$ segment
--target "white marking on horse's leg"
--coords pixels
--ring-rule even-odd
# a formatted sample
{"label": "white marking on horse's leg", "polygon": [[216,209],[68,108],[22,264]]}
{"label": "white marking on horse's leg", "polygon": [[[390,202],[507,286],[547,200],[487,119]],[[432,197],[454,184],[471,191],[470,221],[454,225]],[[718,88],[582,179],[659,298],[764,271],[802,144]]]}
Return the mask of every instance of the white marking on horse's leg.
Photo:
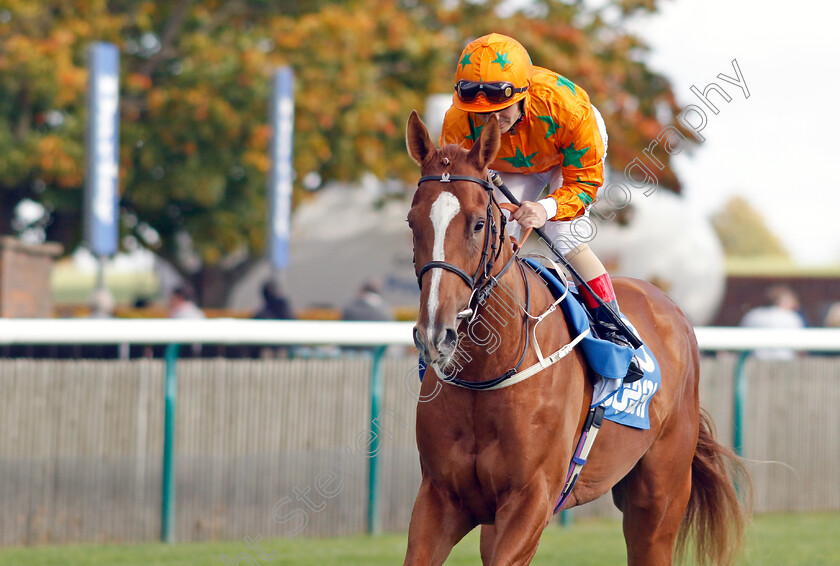
{"label": "white marking on horse's leg", "polygon": [[[446,233],[451,220],[460,212],[460,203],[454,194],[447,192],[442,192],[431,206],[430,216],[434,232],[434,239],[432,257],[432,261],[445,261],[444,245]],[[442,269],[433,269],[431,279],[427,307],[429,325],[427,329],[427,342],[430,346],[434,344],[433,336],[434,322],[439,299],[438,295]]]}

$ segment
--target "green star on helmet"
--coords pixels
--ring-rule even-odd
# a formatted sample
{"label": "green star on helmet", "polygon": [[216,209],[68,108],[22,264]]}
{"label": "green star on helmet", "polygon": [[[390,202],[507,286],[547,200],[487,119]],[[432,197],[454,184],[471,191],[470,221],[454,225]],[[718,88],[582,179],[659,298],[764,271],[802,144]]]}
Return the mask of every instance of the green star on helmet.
{"label": "green star on helmet", "polygon": [[560,149],[564,157],[562,165],[563,167],[574,166],[579,168],[582,167],[581,159],[590,148],[588,147],[580,149],[576,149],[573,142],[569,147]]}
{"label": "green star on helmet", "polygon": [[563,127],[555,121],[552,116],[537,116],[538,119],[546,122],[548,126],[547,131],[545,138],[549,138],[552,135],[557,132],[558,128]]}
{"label": "green star on helmet", "polygon": [[466,66],[466,65],[471,64],[470,58],[473,53],[468,53],[464,55],[462,59],[459,63],[460,64],[462,69]]}
{"label": "green star on helmet", "polygon": [[514,167],[532,167],[533,165],[531,161],[538,152],[535,152],[527,156],[524,155],[521,150],[517,146],[514,157],[502,158],[501,159],[510,163]]}
{"label": "green star on helmet", "polygon": [[557,84],[559,86],[564,86],[570,89],[573,94],[576,94],[575,84],[571,81],[562,75],[558,75]]}
{"label": "green star on helmet", "polygon": [[511,62],[508,58],[507,53],[502,53],[496,52],[496,58],[490,63],[495,63],[499,64],[503,71],[508,64],[509,66]]}

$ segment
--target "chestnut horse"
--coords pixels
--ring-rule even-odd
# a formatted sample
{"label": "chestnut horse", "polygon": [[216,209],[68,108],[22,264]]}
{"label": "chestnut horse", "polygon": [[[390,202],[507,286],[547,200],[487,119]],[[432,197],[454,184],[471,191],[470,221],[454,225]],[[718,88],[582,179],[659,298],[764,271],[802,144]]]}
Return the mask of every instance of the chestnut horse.
{"label": "chestnut horse", "polygon": [[[550,522],[589,409],[594,389],[583,357],[577,348],[556,363],[511,386],[493,390],[472,390],[452,383],[494,382],[537,363],[535,344],[552,352],[573,340],[559,309],[549,314],[534,331],[533,317],[544,313],[554,300],[546,286],[516,258],[509,238],[503,238],[502,214],[488,181],[488,168],[501,146],[498,122],[492,116],[470,150],[452,144],[438,150],[415,111],[407,122],[407,147],[423,174],[407,217],[413,234],[415,265],[422,293],[414,340],[428,366],[417,407],[416,435],[423,477],[411,517],[405,564],[442,564],[455,544],[476,525],[481,525],[480,547],[483,564],[508,565],[528,564],[535,554],[542,531]],[[643,281],[617,277],[614,287],[623,311],[659,361],[662,386],[650,402],[648,431],[604,421],[581,475],[564,504],[564,509],[589,502],[612,490],[613,502],[621,510],[629,564],[639,566],[670,565],[689,538],[694,538],[699,563],[730,565],[741,541],[746,516],[735,491],[733,474],[744,470],[733,453],[716,442],[711,421],[698,405],[699,355],[693,328],[679,309],[661,290]],[[507,321],[498,313],[512,313]]]}

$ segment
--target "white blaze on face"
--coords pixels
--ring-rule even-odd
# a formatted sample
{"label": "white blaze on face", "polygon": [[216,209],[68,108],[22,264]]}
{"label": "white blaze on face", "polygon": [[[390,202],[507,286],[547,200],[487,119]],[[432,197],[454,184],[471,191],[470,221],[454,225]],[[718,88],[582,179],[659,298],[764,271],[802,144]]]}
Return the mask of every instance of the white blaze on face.
{"label": "white blaze on face", "polygon": [[[431,207],[430,215],[434,232],[434,239],[432,257],[432,261],[445,261],[444,247],[446,232],[451,221],[458,213],[460,209],[460,203],[453,193],[442,192]],[[434,318],[438,304],[439,286],[442,273],[442,269],[433,269],[431,279],[427,305],[428,319],[430,324],[427,330],[429,344],[433,344],[433,338]]]}

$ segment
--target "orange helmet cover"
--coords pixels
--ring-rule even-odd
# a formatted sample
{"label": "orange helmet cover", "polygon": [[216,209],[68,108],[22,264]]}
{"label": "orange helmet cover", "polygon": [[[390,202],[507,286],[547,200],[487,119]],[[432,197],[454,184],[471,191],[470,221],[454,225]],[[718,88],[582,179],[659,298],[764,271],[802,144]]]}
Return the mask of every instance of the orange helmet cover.
{"label": "orange helmet cover", "polygon": [[[462,52],[456,68],[455,81],[466,80],[476,82],[489,82],[506,81],[518,88],[530,86],[533,69],[532,63],[526,49],[515,39],[499,34],[493,33],[474,40],[466,46]],[[492,104],[481,92],[474,100],[467,102],[461,100],[456,91],[453,97],[453,105],[460,110],[471,112],[494,112],[505,108],[525,98],[527,92],[516,93],[511,99],[501,103]]]}

